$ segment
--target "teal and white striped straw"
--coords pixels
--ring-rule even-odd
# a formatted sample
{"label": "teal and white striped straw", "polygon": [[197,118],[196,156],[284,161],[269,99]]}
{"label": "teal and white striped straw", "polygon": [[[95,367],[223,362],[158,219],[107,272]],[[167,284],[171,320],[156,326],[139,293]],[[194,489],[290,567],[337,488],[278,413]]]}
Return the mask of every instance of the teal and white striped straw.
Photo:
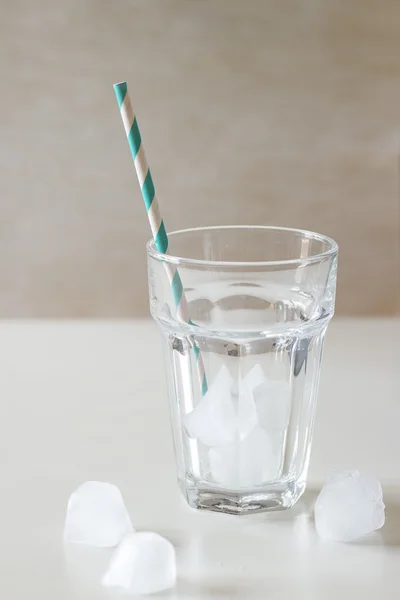
{"label": "teal and white striped straw", "polygon": [[[126,82],[114,84],[114,89],[135,167],[153,237],[158,251],[165,254],[168,248],[168,239],[163,220],[161,216],[152,178],[145,154],[137,121],[132,108]],[[186,323],[191,323],[186,299],[181,279],[176,267],[168,263],[164,263],[171,286],[178,319]],[[193,346],[203,396],[206,392],[208,386],[201,354],[197,346]]]}

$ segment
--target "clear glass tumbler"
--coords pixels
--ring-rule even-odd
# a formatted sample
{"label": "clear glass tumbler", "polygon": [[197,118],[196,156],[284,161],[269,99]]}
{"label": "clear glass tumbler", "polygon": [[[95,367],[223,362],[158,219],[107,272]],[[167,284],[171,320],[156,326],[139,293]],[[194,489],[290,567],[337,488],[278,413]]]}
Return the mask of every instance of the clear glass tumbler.
{"label": "clear glass tumbler", "polygon": [[338,246],[332,239],[312,232],[274,227],[233,227],[227,226],[192,229],[170,233],[168,254],[159,254],[152,240],[148,245],[149,282],[151,313],[163,333],[171,417],[179,484],[190,506],[236,514],[291,507],[305,490],[324,338],[327,326],[334,312]]}

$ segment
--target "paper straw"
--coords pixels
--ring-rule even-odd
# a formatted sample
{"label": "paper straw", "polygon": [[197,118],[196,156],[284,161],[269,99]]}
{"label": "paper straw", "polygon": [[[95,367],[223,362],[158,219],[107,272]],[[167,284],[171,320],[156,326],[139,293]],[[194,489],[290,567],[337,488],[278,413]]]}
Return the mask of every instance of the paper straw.
{"label": "paper straw", "polygon": [[[126,82],[114,84],[115,92],[137,175],[155,244],[158,251],[165,254],[168,248],[168,239],[163,220],[161,216],[153,182],[146,158],[136,117],[135,117],[128,92]],[[168,263],[164,262],[168,278],[170,282],[178,319],[186,323],[191,323],[186,299],[181,279],[176,267]],[[208,389],[202,356],[197,346],[193,346],[203,396]]]}

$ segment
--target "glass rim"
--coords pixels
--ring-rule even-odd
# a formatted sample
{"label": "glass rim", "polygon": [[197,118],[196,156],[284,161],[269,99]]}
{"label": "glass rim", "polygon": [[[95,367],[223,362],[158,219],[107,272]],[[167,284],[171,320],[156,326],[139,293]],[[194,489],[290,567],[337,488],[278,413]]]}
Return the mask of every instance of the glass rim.
{"label": "glass rim", "polygon": [[229,261],[198,259],[193,258],[181,257],[160,252],[156,249],[155,242],[153,238],[148,241],[146,246],[149,256],[174,265],[227,267],[258,267],[281,266],[297,266],[311,264],[335,256],[338,251],[338,244],[334,239],[328,236],[311,231],[303,229],[274,226],[248,225],[227,225],[221,226],[217,225],[215,226],[202,226],[194,228],[189,228],[171,231],[167,234],[168,240],[175,235],[220,230],[241,230],[245,229],[252,230],[277,231],[300,235],[305,239],[318,241],[327,244],[328,248],[323,252],[317,253],[310,256],[291,259],[250,261]]}

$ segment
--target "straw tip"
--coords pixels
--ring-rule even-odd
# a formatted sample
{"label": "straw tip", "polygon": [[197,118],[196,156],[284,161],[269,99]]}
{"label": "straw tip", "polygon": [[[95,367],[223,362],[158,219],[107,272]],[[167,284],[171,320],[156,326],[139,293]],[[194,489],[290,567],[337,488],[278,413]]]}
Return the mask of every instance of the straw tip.
{"label": "straw tip", "polygon": [[113,86],[115,94],[119,107],[121,108],[124,101],[127,95],[127,83],[125,81],[114,84]]}

